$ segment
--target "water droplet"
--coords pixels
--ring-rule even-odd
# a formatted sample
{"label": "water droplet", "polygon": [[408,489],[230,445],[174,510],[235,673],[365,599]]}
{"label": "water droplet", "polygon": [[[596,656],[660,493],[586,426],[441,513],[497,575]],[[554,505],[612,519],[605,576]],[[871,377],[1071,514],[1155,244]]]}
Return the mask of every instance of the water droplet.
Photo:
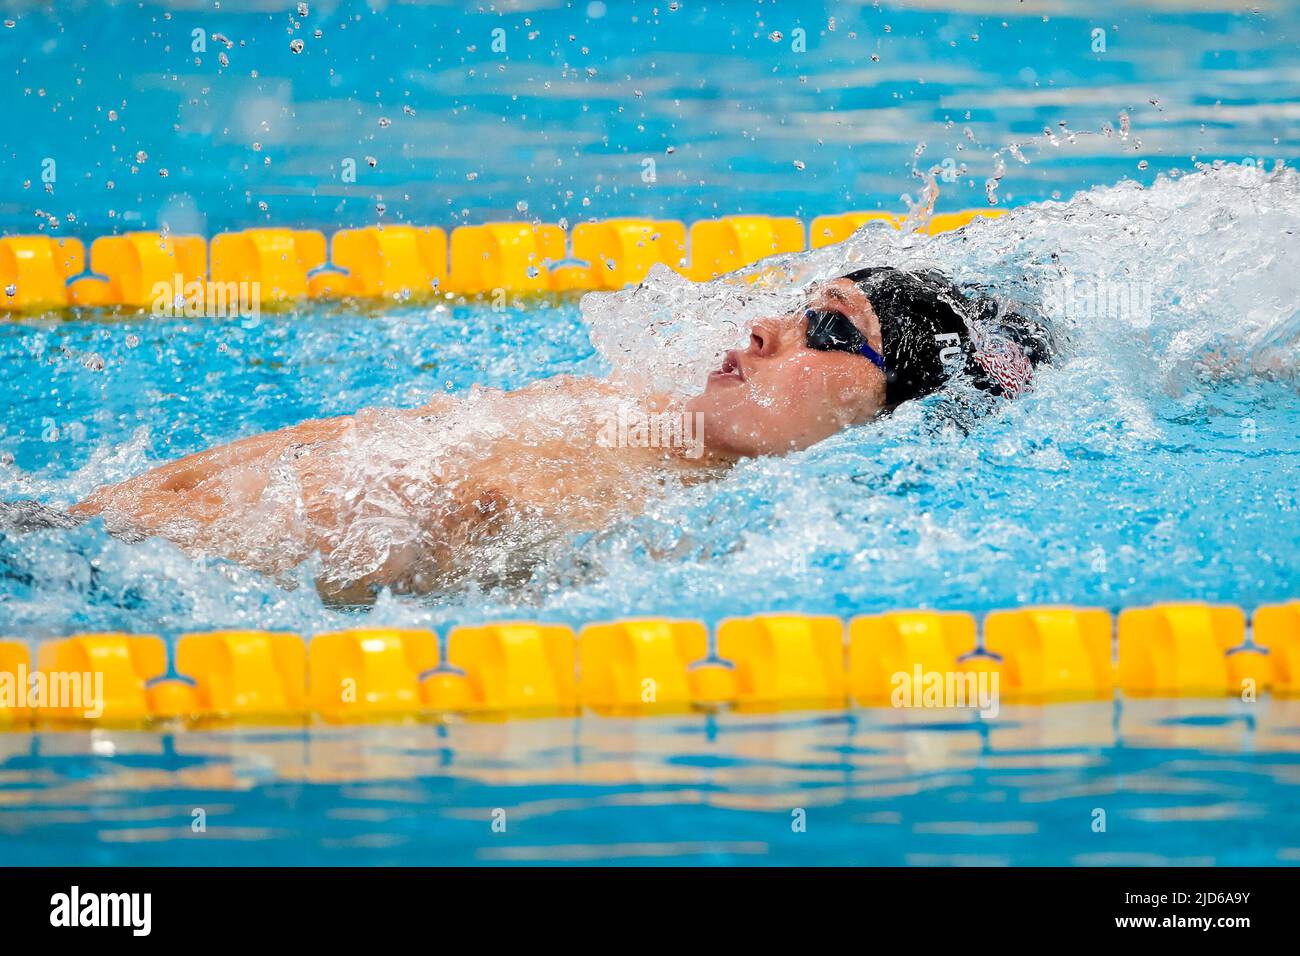
{"label": "water droplet", "polygon": [[118,113],[114,110],[110,109],[107,114],[109,121],[114,122],[118,120]]}
{"label": "water droplet", "polygon": [[297,3],[297,13],[299,17],[306,17],[309,13],[309,8],[308,4],[304,2]]}
{"label": "water droplet", "polygon": [[378,125],[382,128],[388,128],[391,124],[391,120],[386,117],[381,117],[378,121]]}
{"label": "water droplet", "polygon": [[768,39],[774,43],[778,43],[783,39],[783,35],[781,31],[775,30],[768,34]]}
{"label": "water droplet", "polygon": [[1145,160],[1140,160],[1136,167],[1140,170],[1145,170],[1149,167],[1149,163]]}
{"label": "water droplet", "polygon": [[104,359],[95,352],[85,353],[81,358],[81,364],[88,370],[97,372],[103,370],[105,366]]}
{"label": "water droplet", "polygon": [[148,157],[147,153],[143,150],[139,150],[135,155],[135,159],[137,163],[143,163],[147,161]]}
{"label": "water droplet", "polygon": [[166,178],[169,176],[169,172],[167,168],[159,168],[159,176],[162,178]]}
{"label": "water droplet", "polygon": [[125,343],[128,348],[133,349],[139,346],[140,340],[138,336],[132,333],[125,336]]}
{"label": "water droplet", "polygon": [[372,168],[377,167],[377,159],[372,156],[366,156],[365,159],[366,163]]}
{"label": "water droplet", "polygon": [[229,67],[229,59],[227,55],[224,51],[220,51],[218,58],[219,62],[222,67]]}
{"label": "water droplet", "polygon": [[805,163],[799,160],[794,160],[793,164],[796,170],[804,170],[806,167]]}
{"label": "water droplet", "polygon": [[290,44],[290,49],[292,53],[297,54],[301,53],[305,45],[303,40],[299,38],[294,38]]}
{"label": "water droplet", "polygon": [[12,283],[5,286],[5,292],[7,296],[12,297],[16,295],[17,291],[17,285]]}
{"label": "water droplet", "polygon": [[521,200],[516,203],[516,210],[522,213],[528,211],[528,204],[525,200]]}
{"label": "water droplet", "polygon": [[467,181],[475,181],[478,177],[478,172],[472,172],[467,173],[466,176]]}
{"label": "water droplet", "polygon": [[412,116],[416,115],[416,111],[409,105],[403,105],[403,112],[407,115]]}

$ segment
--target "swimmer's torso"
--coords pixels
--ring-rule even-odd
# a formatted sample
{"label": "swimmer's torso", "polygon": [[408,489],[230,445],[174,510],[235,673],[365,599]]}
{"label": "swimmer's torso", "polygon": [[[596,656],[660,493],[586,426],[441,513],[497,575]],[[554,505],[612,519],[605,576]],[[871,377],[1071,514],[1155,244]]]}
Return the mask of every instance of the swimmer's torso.
{"label": "swimmer's torso", "polygon": [[413,410],[369,409],[350,417],[314,421],[193,455],[92,495],[73,511],[104,516],[108,525],[167,538],[192,553],[222,556],[276,577],[319,555],[318,587],[330,598],[347,601],[368,601],[378,587],[420,592],[439,590],[490,562],[493,570],[522,560],[529,545],[551,536],[603,527],[613,513],[636,514],[668,479],[698,471],[669,449],[609,441],[609,422],[630,400],[613,385],[584,379],[555,379],[509,393],[478,391],[462,402],[445,397]]}

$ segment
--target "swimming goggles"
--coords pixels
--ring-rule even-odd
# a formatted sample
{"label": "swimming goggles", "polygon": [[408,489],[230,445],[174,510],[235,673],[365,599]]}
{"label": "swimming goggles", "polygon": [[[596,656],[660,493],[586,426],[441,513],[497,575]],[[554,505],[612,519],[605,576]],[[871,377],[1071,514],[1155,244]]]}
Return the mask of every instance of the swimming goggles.
{"label": "swimming goggles", "polygon": [[807,309],[804,314],[807,321],[806,342],[808,348],[823,351],[838,351],[863,355],[884,372],[886,367],[884,357],[870,346],[856,325],[843,313],[837,310]]}

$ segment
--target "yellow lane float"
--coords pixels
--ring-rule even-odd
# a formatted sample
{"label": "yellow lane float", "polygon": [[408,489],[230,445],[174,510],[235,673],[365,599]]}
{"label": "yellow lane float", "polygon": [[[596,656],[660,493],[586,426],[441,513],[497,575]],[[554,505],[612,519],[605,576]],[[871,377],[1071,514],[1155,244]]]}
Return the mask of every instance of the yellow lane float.
{"label": "yellow lane float", "polygon": [[105,723],[121,726],[179,719],[273,724],[316,717],[332,722],[461,715],[561,716],[580,713],[649,714],[731,706],[744,709],[919,706],[914,688],[933,680],[987,689],[1010,703],[1034,704],[1128,696],[1256,696],[1300,693],[1300,605],[1300,601],[1259,607],[1249,630],[1241,608],[1200,603],[1168,604],[1110,612],[1096,608],[1037,607],[992,611],[980,622],[966,612],[919,610],[857,616],[847,623],[828,615],[770,614],[721,620],[712,641],[703,621],[647,618],[586,625],[577,634],[567,625],[524,621],[455,627],[446,635],[445,652],[435,632],[421,629],[357,628],[312,636],[252,630],[229,630],[183,634],[174,643],[174,667],[168,665],[168,645],[156,635],[80,634],[35,642],[0,639],[0,727]]}

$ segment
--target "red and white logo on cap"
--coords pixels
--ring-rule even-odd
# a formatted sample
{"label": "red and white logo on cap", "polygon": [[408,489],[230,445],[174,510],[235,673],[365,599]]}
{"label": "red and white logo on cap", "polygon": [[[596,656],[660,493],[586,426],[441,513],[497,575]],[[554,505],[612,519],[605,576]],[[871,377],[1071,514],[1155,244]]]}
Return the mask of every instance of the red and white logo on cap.
{"label": "red and white logo on cap", "polygon": [[990,378],[996,381],[1008,398],[1016,398],[1033,387],[1033,365],[1016,343],[1002,336],[987,333],[974,327],[971,331],[971,338],[974,349],[973,357]]}

